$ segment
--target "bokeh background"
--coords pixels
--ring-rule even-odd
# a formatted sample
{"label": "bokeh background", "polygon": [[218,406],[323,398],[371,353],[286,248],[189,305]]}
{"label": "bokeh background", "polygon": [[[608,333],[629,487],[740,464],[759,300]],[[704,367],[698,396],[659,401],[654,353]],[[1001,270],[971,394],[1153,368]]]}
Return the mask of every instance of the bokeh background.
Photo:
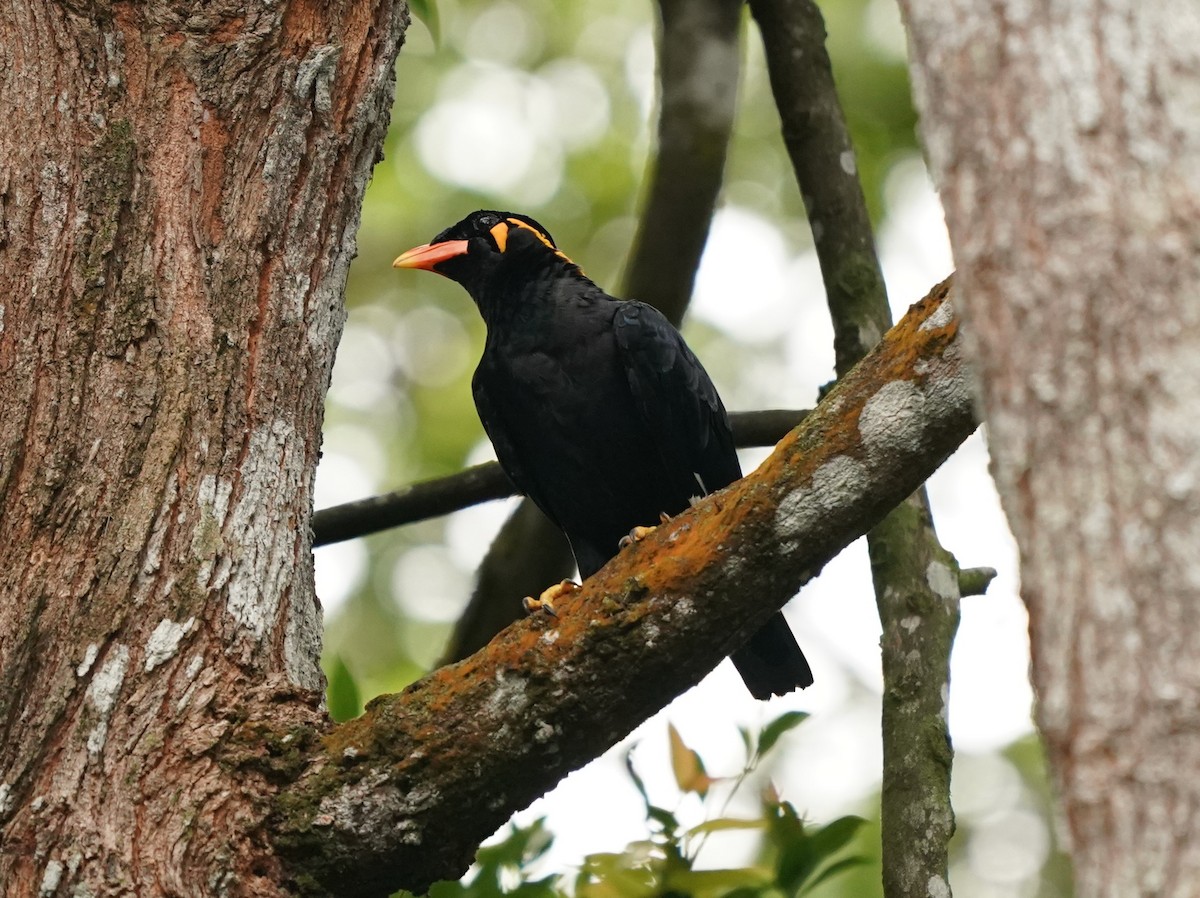
{"label": "bokeh background", "polygon": [[[333,376],[317,490],[317,508],[373,495],[493,457],[472,405],[469,381],[483,341],[483,325],[464,290],[440,277],[391,270],[390,260],[478,207],[519,211],[535,216],[596,282],[615,290],[629,249],[655,129],[655,6],[645,0],[568,5],[542,0],[437,0],[435,9],[413,22],[397,66],[397,96],[385,154],[368,192],[347,294],[349,317]],[[754,729],[788,709],[811,712],[759,774],[809,818],[820,823],[850,812],[878,819],[880,695],[879,632],[865,548],[859,542],[842,554],[786,608],[817,675],[814,687],[763,706],[750,698],[728,662],[601,759],[573,775],[517,819],[545,817],[556,842],[539,864],[545,871],[569,874],[585,854],[618,850],[645,835],[644,807],[623,766],[628,747],[654,799],[695,823],[713,810],[676,796],[669,770],[666,720],[701,754],[711,774],[736,774],[744,752],[738,726]],[[950,883],[958,895],[1003,898],[1070,894],[1066,862],[1057,847],[1040,752],[1031,724],[1025,612],[1019,602],[1015,550],[987,472],[985,438],[977,433],[929,483],[938,534],[963,566],[991,566],[1000,572],[986,596],[966,599],[953,658],[950,725],[957,752],[952,791],[959,821]],[[833,374],[832,329],[802,204],[781,139],[755,24],[747,16],[743,31],[743,79],[726,180],[684,330],[732,409],[809,407]],[[318,590],[326,611],[326,656],[334,713],[352,716],[375,694],[399,690],[434,665],[469,595],[474,570],[516,499],[491,504],[316,551]],[[822,3],[841,97],[853,135],[895,316],[953,270],[941,210],[922,161],[906,72],[904,35],[894,0],[828,0]],[[755,852],[754,836],[730,833],[706,844],[702,866],[745,862]],[[822,885],[819,895],[878,895],[878,868],[869,866]],[[861,831],[859,850],[877,859],[877,829]],[[733,799],[732,812],[757,800],[752,787]],[[742,465],[752,469],[768,450],[745,452]]]}

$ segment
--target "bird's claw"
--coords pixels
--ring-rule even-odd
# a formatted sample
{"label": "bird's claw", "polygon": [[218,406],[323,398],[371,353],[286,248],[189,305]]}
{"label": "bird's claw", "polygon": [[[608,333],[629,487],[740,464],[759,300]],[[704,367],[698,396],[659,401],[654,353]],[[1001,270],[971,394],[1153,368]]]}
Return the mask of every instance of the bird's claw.
{"label": "bird's claw", "polygon": [[618,548],[623,549],[634,543],[642,540],[656,529],[655,527],[636,526],[625,536],[620,539],[618,543]]}
{"label": "bird's claw", "polygon": [[536,598],[529,596],[522,599],[522,604],[527,614],[542,612],[557,617],[553,602],[561,596],[580,590],[580,585],[569,579],[564,579],[560,583],[552,585],[545,590]]}

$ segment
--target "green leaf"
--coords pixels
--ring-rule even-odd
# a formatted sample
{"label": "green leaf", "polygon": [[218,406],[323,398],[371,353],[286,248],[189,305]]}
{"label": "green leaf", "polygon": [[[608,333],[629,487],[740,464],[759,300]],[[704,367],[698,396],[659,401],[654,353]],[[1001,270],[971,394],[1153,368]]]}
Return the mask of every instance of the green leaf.
{"label": "green leaf", "polygon": [[750,867],[709,870],[688,870],[672,875],[664,885],[664,891],[688,895],[721,894],[731,890],[748,888],[761,889],[771,884],[772,878],[768,872],[757,868]]}
{"label": "green leaf", "polygon": [[818,866],[822,859],[813,857],[808,842],[807,836],[802,833],[781,845],[777,862],[777,879],[780,889],[788,894],[796,894],[809,874]]}
{"label": "green leaf", "polygon": [[639,898],[656,894],[658,890],[654,874],[643,866],[635,866],[635,857],[628,854],[598,853],[586,857],[582,863],[580,873],[575,882],[575,895],[579,898]]}
{"label": "green leaf", "polygon": [[362,712],[361,696],[355,680],[340,654],[333,656],[328,673],[327,704],[331,717],[337,722],[342,722],[359,716]]}
{"label": "green leaf", "polygon": [[800,889],[815,872],[838,852],[847,846],[865,821],[861,818],[850,816],[840,818],[823,827],[816,829],[806,829],[798,820],[793,809],[785,801],[779,808],[787,815],[777,818],[772,828],[772,835],[779,846],[780,852],[777,868],[779,885],[786,892],[798,894]]}
{"label": "green leaf", "polygon": [[515,869],[521,869],[544,854],[552,844],[553,836],[545,829],[545,818],[538,818],[525,827],[513,826],[508,836],[498,843],[481,847],[476,854],[476,863],[482,868],[494,868],[507,867]]}
{"label": "green leaf", "polygon": [[856,855],[834,862],[826,867],[803,887],[800,894],[807,894],[814,890],[823,883],[834,876],[860,866],[870,863],[870,858],[860,855]]}
{"label": "green leaf", "polygon": [[806,712],[789,711],[764,726],[759,736],[757,753],[756,757],[761,758],[771,751],[780,738],[786,733],[793,729],[810,716]]}
{"label": "green leaf", "polygon": [[824,858],[831,856],[849,844],[866,821],[862,818],[857,816],[845,816],[830,823],[811,834],[810,840],[814,852]]}
{"label": "green leaf", "polygon": [[740,725],[737,729],[742,740],[745,750],[746,763],[749,764],[755,753],[753,745],[753,738],[748,728]]}
{"label": "green leaf", "polygon": [[627,772],[635,788],[641,797],[648,810],[651,804],[643,781],[636,771],[633,765],[632,755],[633,751],[636,746],[632,746],[624,753],[624,761]]}
{"label": "green leaf", "polygon": [[412,13],[423,22],[429,31],[435,45],[440,44],[440,22],[437,8],[432,0],[409,0],[409,7]]}
{"label": "green leaf", "polygon": [[466,888],[458,881],[441,881],[433,884],[429,889],[427,894],[428,898],[459,898],[466,892]]}
{"label": "green leaf", "polygon": [[667,810],[653,805],[647,805],[647,818],[660,824],[663,829],[664,834],[671,836],[677,831],[679,824],[677,819],[674,814]]}
{"label": "green leaf", "polygon": [[733,830],[750,830],[763,829],[768,825],[765,819],[742,819],[721,817],[704,821],[688,830],[684,835],[688,837],[715,832]]}

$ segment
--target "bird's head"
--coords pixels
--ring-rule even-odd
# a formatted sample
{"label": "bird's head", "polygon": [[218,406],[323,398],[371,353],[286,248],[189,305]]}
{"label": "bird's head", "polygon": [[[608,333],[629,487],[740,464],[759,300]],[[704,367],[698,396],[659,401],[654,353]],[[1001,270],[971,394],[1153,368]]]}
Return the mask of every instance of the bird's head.
{"label": "bird's head", "polygon": [[516,213],[480,209],[438,234],[430,242],[407,251],[392,262],[395,268],[423,269],[435,272],[458,282],[479,302],[493,283],[527,277],[536,272],[564,268],[578,274],[579,268],[559,250],[550,234],[535,219]]}

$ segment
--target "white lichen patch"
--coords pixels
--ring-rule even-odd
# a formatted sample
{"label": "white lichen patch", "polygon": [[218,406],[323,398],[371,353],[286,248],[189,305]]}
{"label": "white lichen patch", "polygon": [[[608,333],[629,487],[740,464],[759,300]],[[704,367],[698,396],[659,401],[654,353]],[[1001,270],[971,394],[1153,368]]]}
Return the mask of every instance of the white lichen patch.
{"label": "white lichen patch", "polygon": [[187,621],[179,623],[164,618],[150,635],[145,648],[145,671],[149,672],[170,658],[175,654],[182,639],[194,629],[196,622],[194,617],[189,617]]}
{"label": "white lichen patch", "polygon": [[109,656],[90,682],[86,695],[87,700],[99,718],[89,734],[87,741],[87,748],[90,754],[97,754],[103,747],[107,734],[108,718],[124,680],[129,660],[129,650],[127,646],[118,644],[112,650]]}
{"label": "white lichen patch", "polygon": [[312,96],[315,108],[327,114],[331,107],[331,88],[341,50],[335,45],[319,45],[310,50],[298,67],[294,91],[297,97],[302,99]]}
{"label": "white lichen patch", "polygon": [[12,795],[12,788],[10,784],[6,783],[0,783],[0,816],[7,814],[11,809],[13,800]]}
{"label": "white lichen patch", "polygon": [[52,860],[47,863],[39,888],[39,896],[51,896],[56,892],[60,883],[64,870],[64,866],[62,862],[57,860]]}
{"label": "white lichen patch", "polygon": [[534,741],[538,743],[547,743],[559,734],[559,728],[545,721],[538,719],[535,723],[535,730],[533,736]]}
{"label": "white lichen patch", "polygon": [[419,826],[415,821],[407,820],[398,823],[395,828],[400,834],[400,841],[404,844],[417,846],[421,844],[423,840],[422,834]]}
{"label": "white lichen patch", "polygon": [[[356,782],[347,784],[336,792],[323,798],[315,816],[322,826],[334,825],[346,831],[359,832],[360,825],[373,823],[380,819],[399,820],[398,826],[412,813],[405,800],[407,797],[394,788],[383,788],[389,779],[388,773],[376,770]],[[368,838],[378,834],[369,831],[360,831],[363,837]],[[363,809],[370,809],[364,816]]]}
{"label": "white lichen patch", "polygon": [[325,682],[318,664],[313,661],[320,657],[322,648],[323,620],[322,608],[314,595],[305,590],[293,593],[294,599],[289,603],[284,642],[284,653],[285,669],[290,682],[305,689],[322,691]]}
{"label": "white lichen patch", "polygon": [[127,646],[118,644],[114,648],[102,667],[93,678],[88,688],[87,699],[95,710],[102,715],[107,715],[113,706],[127,670],[129,651]]}
{"label": "white lichen patch", "polygon": [[947,881],[938,875],[934,875],[929,878],[927,886],[927,892],[928,898],[950,898],[951,892]]}
{"label": "white lichen patch", "polygon": [[[245,462],[242,467],[239,494],[227,517],[221,514],[222,500],[228,501],[228,495],[219,486],[213,493],[212,517],[221,525],[220,555],[207,588],[227,588],[226,610],[241,628],[256,640],[281,623],[277,618],[282,595],[292,583],[296,567],[296,543],[299,538],[294,527],[280,516],[293,505],[289,498],[302,489],[306,453],[293,427],[281,418],[271,424],[258,426],[251,434]],[[315,607],[304,613],[317,614]]]}
{"label": "white lichen patch", "polygon": [[492,693],[488,698],[484,706],[485,711],[490,714],[500,714],[507,717],[520,711],[529,702],[526,692],[527,684],[524,678],[513,673],[498,669],[494,678],[495,685]]}
{"label": "white lichen patch", "polygon": [[940,304],[926,320],[922,322],[918,329],[921,331],[926,331],[941,328],[948,325],[953,321],[954,315],[954,308],[952,300],[948,298]]}
{"label": "white lichen patch", "polygon": [[205,662],[202,655],[198,654],[190,658],[184,673],[185,679],[189,684],[177,703],[177,709],[182,711],[189,703],[201,682],[197,678]]}
{"label": "white lichen patch", "polygon": [[839,156],[839,163],[843,171],[848,175],[854,175],[856,172],[856,160],[853,150],[844,150]]}
{"label": "white lichen patch", "polygon": [[798,538],[807,533],[814,533],[834,510],[848,506],[850,498],[858,495],[865,488],[866,469],[862,463],[848,456],[840,455],[831,459],[815,471],[808,487],[794,491],[780,502],[775,514],[775,527],[781,546],[794,546]]}
{"label": "white lichen patch", "polygon": [[934,560],[929,563],[926,573],[927,584],[932,592],[944,600],[949,601],[957,600],[960,596],[957,578],[953,570],[944,563]]}
{"label": "white lichen patch", "polygon": [[559,631],[556,629],[546,630],[541,636],[539,640],[543,643],[549,645],[556,643],[559,637]]}
{"label": "white lichen patch", "polygon": [[184,675],[189,679],[194,679],[204,663],[203,656],[196,654],[189,662]]}
{"label": "white lichen patch", "polygon": [[864,447],[870,452],[893,452],[899,449],[906,452],[918,452],[927,419],[924,391],[912,381],[898,380],[885,384],[864,404],[859,420],[859,429]]}
{"label": "white lichen patch", "polygon": [[85,676],[90,670],[95,661],[99,651],[99,645],[96,643],[92,643],[87,646],[83,659],[77,667],[76,672],[77,676],[81,678]]}

